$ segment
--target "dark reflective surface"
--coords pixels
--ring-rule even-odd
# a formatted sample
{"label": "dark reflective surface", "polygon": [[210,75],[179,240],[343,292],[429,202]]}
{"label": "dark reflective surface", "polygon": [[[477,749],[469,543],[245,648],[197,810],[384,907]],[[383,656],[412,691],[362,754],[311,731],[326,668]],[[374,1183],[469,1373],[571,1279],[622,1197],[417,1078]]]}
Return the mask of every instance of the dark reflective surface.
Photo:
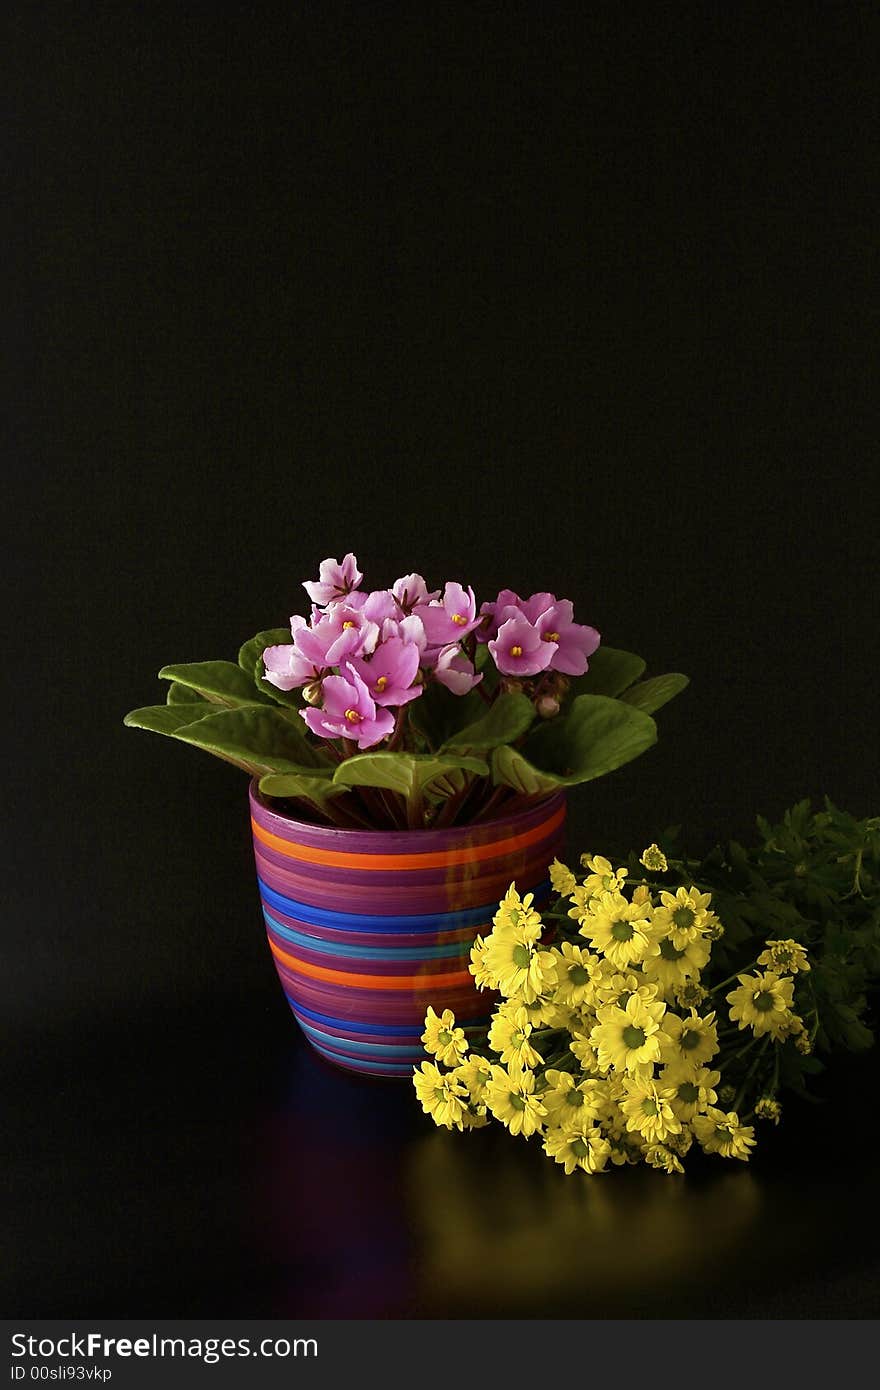
{"label": "dark reflective surface", "polygon": [[11,1101],[3,1163],[6,1245],[2,1302],[7,1315],[217,1316],[786,1316],[865,1317],[879,1312],[875,1164],[867,1128],[856,1119],[875,1090],[872,1058],[840,1070],[834,1105],[792,1108],[782,1129],[768,1135],[752,1166],[704,1162],[684,1181],[641,1170],[617,1170],[599,1179],[566,1178],[534,1145],[511,1140],[494,1127],[465,1137],[437,1131],[419,1110],[408,1086],[352,1079],[312,1055],[279,1001],[268,992],[247,1009],[239,1002],[94,1023],[91,1029],[21,1036],[7,1055]]}

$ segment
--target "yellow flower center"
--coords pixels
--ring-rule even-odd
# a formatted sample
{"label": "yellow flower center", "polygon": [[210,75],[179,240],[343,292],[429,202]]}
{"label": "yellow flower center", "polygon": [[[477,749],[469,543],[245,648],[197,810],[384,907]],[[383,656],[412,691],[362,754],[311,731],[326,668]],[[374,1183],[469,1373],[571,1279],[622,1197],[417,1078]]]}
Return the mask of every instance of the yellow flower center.
{"label": "yellow flower center", "polygon": [[527,947],[521,943],[517,943],[513,948],[512,957],[514,963],[518,968],[523,969],[528,967],[530,962],[530,953]]}
{"label": "yellow flower center", "polygon": [[700,1040],[700,1035],[698,1031],[690,1029],[682,1032],[680,1040],[682,1048],[689,1051],[694,1049],[699,1046]]}
{"label": "yellow flower center", "polygon": [[345,716],[346,720],[353,724],[359,723],[361,719],[361,716],[359,712],[350,708],[345,711]]}
{"label": "yellow flower center", "polygon": [[549,632],[543,634],[543,640],[550,642],[559,642],[559,632]]}
{"label": "yellow flower center", "polygon": [[628,1050],[634,1050],[643,1046],[646,1040],[646,1036],[645,1032],[642,1028],[632,1025],[628,1025],[623,1029],[622,1036],[623,1041]]}
{"label": "yellow flower center", "polygon": [[677,1098],[687,1104],[694,1104],[699,1098],[699,1089],[691,1082],[686,1081],[679,1085],[677,1093]]}
{"label": "yellow flower center", "polygon": [[458,625],[466,625],[468,619],[464,615],[457,613],[451,615],[451,621]]}
{"label": "yellow flower center", "polygon": [[572,1154],[579,1158],[583,1158],[587,1156],[588,1152],[588,1146],[582,1138],[578,1137],[571,1141],[570,1147]]}
{"label": "yellow flower center", "polygon": [[375,687],[378,692],[384,692],[388,683],[388,676],[382,675],[375,681]]}
{"label": "yellow flower center", "polygon": [[766,1012],[774,1009],[774,998],[771,992],[765,991],[757,991],[754,996],[753,1001],[755,1009],[759,1012]]}
{"label": "yellow flower center", "polygon": [[342,626],[344,630],[351,629],[355,627],[355,623],[351,620],[344,621]]}
{"label": "yellow flower center", "polygon": [[509,1095],[510,1102],[513,1108],[518,1111],[523,1111],[525,1108],[525,1101],[522,1096],[515,1092],[510,1092]]}
{"label": "yellow flower center", "polygon": [[573,1088],[565,1094],[565,1103],[573,1107],[578,1107],[583,1105],[584,1101],[583,1094],[578,1090]]}
{"label": "yellow flower center", "polygon": [[510,649],[510,656],[517,658],[522,656],[522,648],[519,644],[514,644]]}
{"label": "yellow flower center", "polygon": [[645,1097],[641,1103],[641,1107],[643,1114],[647,1117],[656,1117],[659,1112],[656,1101],[650,1097]]}
{"label": "yellow flower center", "polygon": [[438,1035],[438,1040],[442,1047],[448,1046],[453,1041],[452,1034],[446,1029],[442,1029]]}
{"label": "yellow flower center", "polygon": [[695,920],[695,915],[691,908],[685,906],[674,909],[672,916],[672,920],[679,929],[686,930],[692,927]]}
{"label": "yellow flower center", "polygon": [[588,971],[582,965],[576,964],[568,968],[568,972],[569,978],[573,985],[577,986],[581,986],[587,983],[589,979]]}
{"label": "yellow flower center", "polygon": [[614,939],[619,942],[627,942],[631,940],[634,934],[634,930],[631,922],[625,919],[620,919],[613,923],[611,929],[611,934]]}

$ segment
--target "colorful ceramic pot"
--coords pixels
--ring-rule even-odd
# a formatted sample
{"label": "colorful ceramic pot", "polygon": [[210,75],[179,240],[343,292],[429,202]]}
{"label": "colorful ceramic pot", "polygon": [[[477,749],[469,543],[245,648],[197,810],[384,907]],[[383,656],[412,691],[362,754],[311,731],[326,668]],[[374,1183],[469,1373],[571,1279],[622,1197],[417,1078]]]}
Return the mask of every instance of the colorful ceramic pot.
{"label": "colorful ceramic pot", "polygon": [[562,850],[566,800],[561,792],[527,810],[481,824],[436,831],[358,831],[313,825],[274,812],[252,783],[250,797],[257,876],[269,941],[283,990],[307,1038],[322,1055],[344,1068],[373,1075],[406,1077],[425,1056],[420,1042],[427,1006],[451,1007],[464,1027],[483,1021],[491,1010],[467,969],[474,936],[488,933],[498,902],[514,880],[520,892],[533,891],[537,905],[549,894],[548,865]]}

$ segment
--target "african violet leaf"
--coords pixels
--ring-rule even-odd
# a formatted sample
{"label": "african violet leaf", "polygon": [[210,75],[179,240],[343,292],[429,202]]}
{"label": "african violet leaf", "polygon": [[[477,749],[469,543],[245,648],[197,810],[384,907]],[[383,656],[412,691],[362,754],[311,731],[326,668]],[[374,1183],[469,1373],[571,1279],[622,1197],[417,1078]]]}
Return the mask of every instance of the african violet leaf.
{"label": "african violet leaf", "polygon": [[408,798],[415,792],[420,793],[435,779],[457,769],[472,772],[482,776],[488,775],[489,768],[486,762],[478,758],[452,755],[414,754],[398,752],[366,752],[347,759],[335,769],[333,781],[339,787],[366,786],[390,789]]}
{"label": "african violet leaf", "polygon": [[196,690],[212,703],[232,707],[269,703],[267,697],[256,688],[254,683],[238,665],[225,661],[208,661],[204,662],[164,666],[159,672],[159,677]]}
{"label": "african violet leaf", "polygon": [[204,706],[202,713],[206,714],[216,709],[216,705],[212,704],[198,691],[190,687],[172,681],[168,687],[166,698],[166,705],[189,705],[196,704]]}
{"label": "african violet leaf", "polygon": [[513,742],[529,729],[535,717],[535,708],[531,700],[521,693],[502,693],[491,706],[480,705],[483,711],[480,717],[457,732],[444,744],[443,751],[458,749],[488,750],[504,744]]}
{"label": "african violet leaf", "polygon": [[343,794],[345,789],[334,785],[332,778],[332,768],[301,768],[294,772],[267,773],[260,779],[259,786],[260,791],[269,797],[282,798],[294,798],[308,801],[321,808],[328,802]]}
{"label": "african violet leaf", "polygon": [[646,663],[642,658],[630,652],[602,645],[590,656],[587,673],[573,681],[577,694],[589,694],[616,696],[633,684],[644,672]]}
{"label": "african violet leaf", "polygon": [[567,714],[537,727],[528,737],[522,751],[505,746],[495,749],[491,758],[494,782],[510,786],[525,795],[532,795],[591,780],[613,770],[640,755],[656,741],[657,731],[653,719],[639,708],[602,695],[579,695],[573,701]]}
{"label": "african violet leaf", "polygon": [[485,703],[474,690],[462,696],[456,695],[437,682],[432,682],[426,686],[422,695],[409,705],[410,723],[432,748],[439,748],[448,742],[463,729],[477,720],[486,708]]}
{"label": "african violet leaf", "polygon": [[651,715],[678,695],[689,683],[689,677],[679,673],[667,673],[636,684],[625,690],[619,697],[623,701],[636,707]]}
{"label": "african violet leaf", "polygon": [[174,737],[180,729],[199,720],[216,711],[216,707],[198,698],[189,702],[179,702],[139,708],[126,715],[123,722],[126,726],[140,728]]}
{"label": "african violet leaf", "polygon": [[271,772],[301,772],[305,767],[328,768],[328,763],[309,742],[292,717],[281,710],[256,705],[224,710],[193,719],[188,713],[194,706],[175,705],[153,707],[136,711],[126,717],[125,723],[169,735],[203,749],[255,775]]}

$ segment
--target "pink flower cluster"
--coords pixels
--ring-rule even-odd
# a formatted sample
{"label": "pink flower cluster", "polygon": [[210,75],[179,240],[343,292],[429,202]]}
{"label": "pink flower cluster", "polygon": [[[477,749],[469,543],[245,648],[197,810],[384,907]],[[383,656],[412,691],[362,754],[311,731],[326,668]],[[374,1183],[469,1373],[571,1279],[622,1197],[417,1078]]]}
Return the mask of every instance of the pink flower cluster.
{"label": "pink flower cluster", "polygon": [[588,659],[600,642],[595,629],[573,623],[571,603],[544,592],[525,600],[505,589],[493,603],[484,603],[478,614],[473,590],[449,581],[442,590],[429,591],[423,577],[412,573],[397,580],[391,589],[363,592],[355,555],[347,554],[341,563],[331,558],[320,564],[319,580],[303,583],[313,605],[310,620],[295,614],[291,619],[292,643],[268,647],[263,654],[266,680],[284,691],[302,687],[310,707],[299,711],[311,731],[319,737],[354,739],[360,749],[372,747],[394,731],[395,711],[421,695],[429,679],[462,696],[484,679],[474,668],[473,652],[477,642],[487,643],[498,670],[508,676],[528,677],[547,670],[576,675],[586,672]]}

